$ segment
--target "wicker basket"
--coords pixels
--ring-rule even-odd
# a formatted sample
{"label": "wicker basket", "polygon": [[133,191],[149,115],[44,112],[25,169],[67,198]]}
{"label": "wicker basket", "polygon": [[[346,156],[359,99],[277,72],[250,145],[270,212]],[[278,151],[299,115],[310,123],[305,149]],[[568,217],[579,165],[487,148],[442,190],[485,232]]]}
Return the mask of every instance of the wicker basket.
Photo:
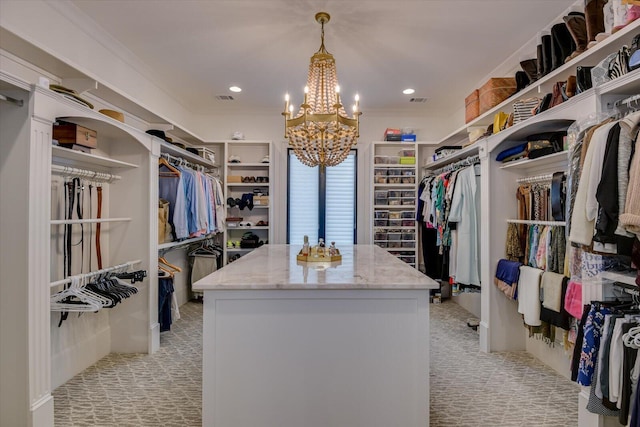
{"label": "wicker basket", "polygon": [[465,98],[465,123],[468,123],[478,117],[480,113],[479,108],[479,89],[475,89],[470,95]]}
{"label": "wicker basket", "polygon": [[479,89],[479,112],[482,114],[504,101],[515,93],[517,87],[515,78],[508,77],[510,78],[492,78]]}

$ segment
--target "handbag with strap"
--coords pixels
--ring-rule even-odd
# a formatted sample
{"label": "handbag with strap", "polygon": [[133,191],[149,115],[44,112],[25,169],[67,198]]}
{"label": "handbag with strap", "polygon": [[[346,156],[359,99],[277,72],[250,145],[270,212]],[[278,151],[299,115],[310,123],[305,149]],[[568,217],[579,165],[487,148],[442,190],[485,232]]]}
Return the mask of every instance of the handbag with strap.
{"label": "handbag with strap", "polygon": [[540,103],[542,99],[535,97],[530,98],[518,100],[514,102],[513,107],[514,113],[514,117],[513,121],[514,125],[531,117],[535,114],[535,111]]}

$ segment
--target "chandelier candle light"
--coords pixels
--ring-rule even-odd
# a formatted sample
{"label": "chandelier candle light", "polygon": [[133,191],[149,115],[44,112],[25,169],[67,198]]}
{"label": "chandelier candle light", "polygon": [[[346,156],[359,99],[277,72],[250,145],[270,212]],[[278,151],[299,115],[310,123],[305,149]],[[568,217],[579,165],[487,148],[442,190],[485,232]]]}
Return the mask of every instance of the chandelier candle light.
{"label": "chandelier candle light", "polygon": [[294,106],[289,104],[289,94],[285,94],[285,109],[282,114],[285,119],[285,138],[288,138],[296,156],[302,163],[310,167],[319,166],[335,166],[344,161],[357,142],[359,135],[359,96],[355,94],[355,103],[353,107],[353,118],[348,117],[340,100],[340,88],[338,84],[335,61],[333,55],[327,52],[324,45],[324,24],[330,21],[329,13],[320,12],[315,15],[316,21],[321,24],[321,45],[318,51],[311,57],[308,75],[307,85],[304,89],[304,101],[295,117],[293,117]]}

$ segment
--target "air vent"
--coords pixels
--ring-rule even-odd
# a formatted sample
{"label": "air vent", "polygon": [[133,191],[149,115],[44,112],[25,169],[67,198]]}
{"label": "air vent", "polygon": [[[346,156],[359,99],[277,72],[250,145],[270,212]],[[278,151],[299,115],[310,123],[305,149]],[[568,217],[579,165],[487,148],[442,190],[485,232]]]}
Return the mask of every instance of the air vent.
{"label": "air vent", "polygon": [[218,95],[214,97],[218,100],[227,101],[232,101],[234,100],[233,96],[229,95]]}
{"label": "air vent", "polygon": [[423,97],[415,97],[410,99],[410,102],[415,103],[425,103],[427,100],[427,98]]}

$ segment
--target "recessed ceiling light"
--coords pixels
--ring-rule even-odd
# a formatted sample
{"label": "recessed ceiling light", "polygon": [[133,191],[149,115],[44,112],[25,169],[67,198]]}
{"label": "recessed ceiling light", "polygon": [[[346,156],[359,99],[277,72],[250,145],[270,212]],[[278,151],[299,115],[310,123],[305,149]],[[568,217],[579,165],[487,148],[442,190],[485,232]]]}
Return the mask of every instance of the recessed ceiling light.
{"label": "recessed ceiling light", "polygon": [[229,90],[233,92],[240,92],[243,90],[240,87],[236,86],[233,86],[229,87]]}
{"label": "recessed ceiling light", "polygon": [[415,91],[415,90],[411,88],[406,88],[408,89],[403,90],[403,94],[409,95],[414,93]]}

